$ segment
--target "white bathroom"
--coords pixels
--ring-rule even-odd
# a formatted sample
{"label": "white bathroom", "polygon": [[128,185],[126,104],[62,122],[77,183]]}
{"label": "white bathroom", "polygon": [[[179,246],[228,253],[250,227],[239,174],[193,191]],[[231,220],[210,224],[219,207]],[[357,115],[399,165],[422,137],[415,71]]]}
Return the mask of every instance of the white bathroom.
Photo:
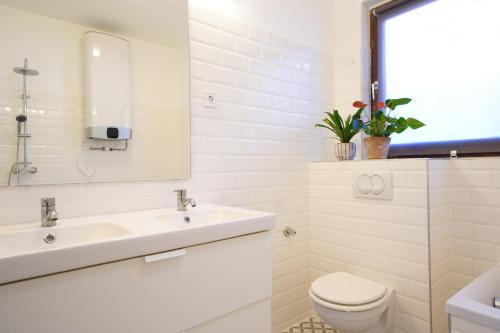
{"label": "white bathroom", "polygon": [[498,0],[0,0],[0,333],[485,333],[500,332],[500,117],[500,85]]}

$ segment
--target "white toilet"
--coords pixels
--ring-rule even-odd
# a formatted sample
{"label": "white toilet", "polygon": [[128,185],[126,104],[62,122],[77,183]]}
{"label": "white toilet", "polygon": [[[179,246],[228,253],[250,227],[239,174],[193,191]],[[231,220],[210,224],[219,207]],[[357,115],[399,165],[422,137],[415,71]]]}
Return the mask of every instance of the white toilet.
{"label": "white toilet", "polygon": [[312,283],[309,293],[312,299],[314,307],[318,315],[322,320],[342,333],[356,333],[360,332],[371,333],[390,333],[392,328],[392,310],[393,312],[392,299],[393,289],[382,284],[344,272],[331,273],[320,277]]}

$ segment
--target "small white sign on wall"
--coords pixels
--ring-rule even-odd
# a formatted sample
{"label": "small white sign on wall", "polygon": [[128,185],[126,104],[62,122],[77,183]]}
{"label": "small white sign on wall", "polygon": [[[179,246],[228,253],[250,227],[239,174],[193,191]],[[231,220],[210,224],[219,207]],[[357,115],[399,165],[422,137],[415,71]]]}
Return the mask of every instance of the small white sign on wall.
{"label": "small white sign on wall", "polygon": [[389,172],[381,172],[377,173],[367,172],[358,172],[354,173],[353,180],[353,191],[354,197],[362,198],[366,198],[386,200],[392,200],[393,196],[392,174]]}

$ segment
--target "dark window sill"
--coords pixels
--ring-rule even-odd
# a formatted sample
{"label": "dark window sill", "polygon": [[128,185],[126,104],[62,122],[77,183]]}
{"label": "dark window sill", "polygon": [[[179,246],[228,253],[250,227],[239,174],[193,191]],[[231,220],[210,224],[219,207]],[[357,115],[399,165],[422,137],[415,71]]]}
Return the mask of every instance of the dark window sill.
{"label": "dark window sill", "polygon": [[459,157],[477,157],[500,156],[500,138],[489,138],[487,139],[461,140],[455,141],[431,142],[427,142],[408,144],[397,144],[391,145],[388,158],[440,157],[449,157],[451,151],[456,150]]}

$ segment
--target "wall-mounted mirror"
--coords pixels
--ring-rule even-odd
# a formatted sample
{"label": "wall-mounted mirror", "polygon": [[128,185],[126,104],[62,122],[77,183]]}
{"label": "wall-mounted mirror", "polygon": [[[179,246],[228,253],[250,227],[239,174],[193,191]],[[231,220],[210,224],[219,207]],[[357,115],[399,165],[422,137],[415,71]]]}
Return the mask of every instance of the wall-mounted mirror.
{"label": "wall-mounted mirror", "polygon": [[0,186],[138,180],[187,179],[190,173],[189,56],[187,0],[149,0],[138,2],[131,0],[0,0],[0,43],[2,50],[0,61]]}

